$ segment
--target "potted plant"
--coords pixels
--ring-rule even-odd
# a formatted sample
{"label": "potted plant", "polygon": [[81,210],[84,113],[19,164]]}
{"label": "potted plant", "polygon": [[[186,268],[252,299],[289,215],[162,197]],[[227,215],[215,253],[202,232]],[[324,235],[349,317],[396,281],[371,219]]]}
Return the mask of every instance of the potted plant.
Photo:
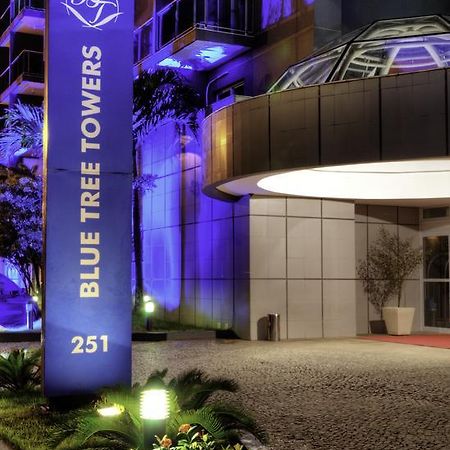
{"label": "potted plant", "polygon": [[[411,239],[401,239],[395,234],[382,227],[379,232],[378,238],[369,248],[367,259],[360,262],[357,271],[369,300],[380,315],[380,319],[384,320],[388,334],[397,335],[408,335],[411,331],[415,308],[401,307],[401,297],[404,282],[422,262],[422,250],[413,246]],[[385,307],[386,304],[393,295],[397,300],[397,307]],[[373,324],[382,328],[382,324],[375,324],[371,323],[371,332],[375,332],[372,328]],[[378,331],[383,331],[379,327]]]}

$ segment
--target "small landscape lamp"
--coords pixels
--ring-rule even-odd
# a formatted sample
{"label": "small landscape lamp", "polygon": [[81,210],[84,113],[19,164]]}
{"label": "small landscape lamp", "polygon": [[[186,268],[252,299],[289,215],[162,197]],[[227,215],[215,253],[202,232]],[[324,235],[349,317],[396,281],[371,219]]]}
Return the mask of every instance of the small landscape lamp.
{"label": "small landscape lamp", "polygon": [[39,296],[36,294],[32,296],[32,300],[37,303],[38,303],[39,299]]}
{"label": "small landscape lamp", "polygon": [[26,307],[26,316],[27,326],[28,330],[33,330],[33,307],[32,303],[27,303],[25,307]]}
{"label": "small landscape lamp", "polygon": [[155,309],[155,303],[153,302],[151,297],[145,294],[144,299],[144,309],[146,316],[146,327],[147,331],[151,331],[153,327],[153,316]]}
{"label": "small landscape lamp", "polygon": [[98,414],[103,417],[112,417],[119,416],[123,411],[124,410],[122,406],[118,405],[114,405],[100,408],[97,409]]}
{"label": "small landscape lamp", "polygon": [[166,427],[166,420],[168,417],[169,412],[168,399],[168,393],[163,383],[155,382],[145,388],[141,393],[140,406],[140,415],[143,423],[144,441],[144,449],[149,450],[153,448],[153,443],[157,443],[156,436],[162,437],[165,435]]}

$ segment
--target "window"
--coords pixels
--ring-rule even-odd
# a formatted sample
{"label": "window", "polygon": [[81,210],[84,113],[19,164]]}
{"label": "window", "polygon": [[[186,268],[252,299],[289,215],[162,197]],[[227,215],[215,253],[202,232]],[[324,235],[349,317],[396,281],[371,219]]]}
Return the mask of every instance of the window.
{"label": "window", "polygon": [[245,88],[244,80],[239,80],[241,81],[236,82],[231,85],[229,85],[226,87],[216,91],[216,101],[218,101],[231,96],[236,95],[245,95],[245,91],[244,86]]}
{"label": "window", "polygon": [[449,285],[450,281],[449,276],[449,240],[448,236],[430,236],[423,239],[424,259],[423,273],[424,283],[424,326],[433,327],[450,328],[450,306]]}

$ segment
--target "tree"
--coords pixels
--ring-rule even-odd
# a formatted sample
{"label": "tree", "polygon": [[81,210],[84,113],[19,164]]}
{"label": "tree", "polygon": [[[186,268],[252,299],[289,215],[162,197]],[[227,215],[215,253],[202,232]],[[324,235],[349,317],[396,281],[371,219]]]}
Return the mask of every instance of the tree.
{"label": "tree", "polygon": [[38,158],[42,158],[43,134],[43,107],[24,104],[18,102],[7,109],[3,117],[4,121],[4,128],[0,132],[0,157],[10,166],[16,166],[21,156],[26,154],[33,157]]}
{"label": "tree", "polygon": [[398,307],[400,307],[401,295],[404,282],[409,275],[422,263],[422,249],[413,247],[411,239],[401,239],[395,234],[390,232],[383,227],[379,231],[378,239],[369,247],[367,259],[360,262],[357,269],[358,275],[362,282],[364,290],[368,295],[369,300],[375,308],[378,313],[382,316],[382,309],[391,297],[396,296]]}
{"label": "tree", "polygon": [[[198,129],[197,115],[202,106],[200,96],[186,81],[182,76],[172,69],[159,69],[152,72],[142,72],[134,83],[133,128],[134,141],[133,146],[133,175],[135,182],[135,188],[133,192],[133,242],[135,261],[135,309],[142,303],[144,291],[142,262],[143,258],[141,224],[141,194],[145,189],[146,183],[139,183],[142,178],[138,172],[140,156],[140,149],[145,138],[151,131],[168,122],[173,122],[180,132],[187,126],[196,137]],[[149,179],[147,174],[147,185],[153,185],[157,175]]]}
{"label": "tree", "polygon": [[0,256],[9,260],[19,272],[28,292],[38,292],[40,287],[40,278],[42,243],[42,179],[23,165],[16,168],[8,168],[0,165]]}
{"label": "tree", "polygon": [[[138,170],[140,157],[139,150],[145,137],[153,130],[164,123],[171,122],[181,131],[187,126],[195,136],[198,130],[197,115],[202,106],[200,96],[186,81],[182,76],[172,69],[158,69],[152,72],[142,72],[134,82],[133,121],[133,244],[135,259],[135,275],[136,279],[135,294],[135,305],[138,306],[142,301],[144,291],[143,286],[141,220],[141,193],[154,187],[157,174],[140,175]],[[23,155],[42,157],[43,133],[43,108],[24,104],[19,102],[7,109],[4,117],[5,121],[4,129],[0,133],[0,157],[8,162],[9,166],[14,166]]]}

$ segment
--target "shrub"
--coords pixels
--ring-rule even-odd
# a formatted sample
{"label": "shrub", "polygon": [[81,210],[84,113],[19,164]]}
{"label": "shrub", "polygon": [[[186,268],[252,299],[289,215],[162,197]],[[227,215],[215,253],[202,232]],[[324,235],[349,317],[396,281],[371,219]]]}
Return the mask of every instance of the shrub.
{"label": "shrub", "polygon": [[183,424],[180,428],[176,439],[176,443],[174,446],[171,439],[167,435],[162,438],[158,438],[158,444],[153,445],[154,450],[231,450],[243,450],[243,446],[241,444],[229,445],[224,446],[224,445],[217,444],[211,436],[199,427],[187,424]]}
{"label": "shrub", "polygon": [[[97,408],[119,405],[122,413],[114,417],[102,417],[92,410],[82,414],[75,429],[67,429],[55,437],[55,447],[59,450],[73,450],[82,448],[101,447],[140,450],[144,448],[143,435],[143,425],[139,412],[140,393],[151,385],[164,385],[168,391],[169,401],[169,417],[166,424],[166,440],[160,439],[166,446],[161,448],[190,449],[239,450],[239,430],[244,430],[253,434],[261,440],[265,441],[265,434],[252,418],[241,409],[227,403],[208,401],[215,392],[222,391],[235,392],[238,386],[234,381],[224,378],[210,378],[199,370],[193,370],[180,375],[166,384],[164,380],[167,374],[167,370],[152,373],[144,386],[136,385],[130,389],[124,388],[108,390],[101,394],[101,400],[97,403]],[[186,431],[186,424],[191,424],[190,429]],[[185,431],[180,436],[180,429]],[[230,448],[229,444],[238,445]]]}
{"label": "shrub", "polygon": [[390,232],[384,228],[380,228],[378,237],[374,243],[369,247],[367,259],[360,262],[357,268],[357,273],[362,282],[364,290],[368,295],[369,300],[375,308],[377,312],[381,315],[383,307],[392,296],[396,297],[399,308],[404,280],[422,263],[422,252],[420,248],[414,248],[410,239],[401,239],[395,234]]}
{"label": "shrub", "polygon": [[40,368],[41,354],[40,350],[31,351],[24,349],[17,349],[8,353],[0,355],[0,390],[12,391],[17,393],[34,390],[40,385],[41,379]]}

